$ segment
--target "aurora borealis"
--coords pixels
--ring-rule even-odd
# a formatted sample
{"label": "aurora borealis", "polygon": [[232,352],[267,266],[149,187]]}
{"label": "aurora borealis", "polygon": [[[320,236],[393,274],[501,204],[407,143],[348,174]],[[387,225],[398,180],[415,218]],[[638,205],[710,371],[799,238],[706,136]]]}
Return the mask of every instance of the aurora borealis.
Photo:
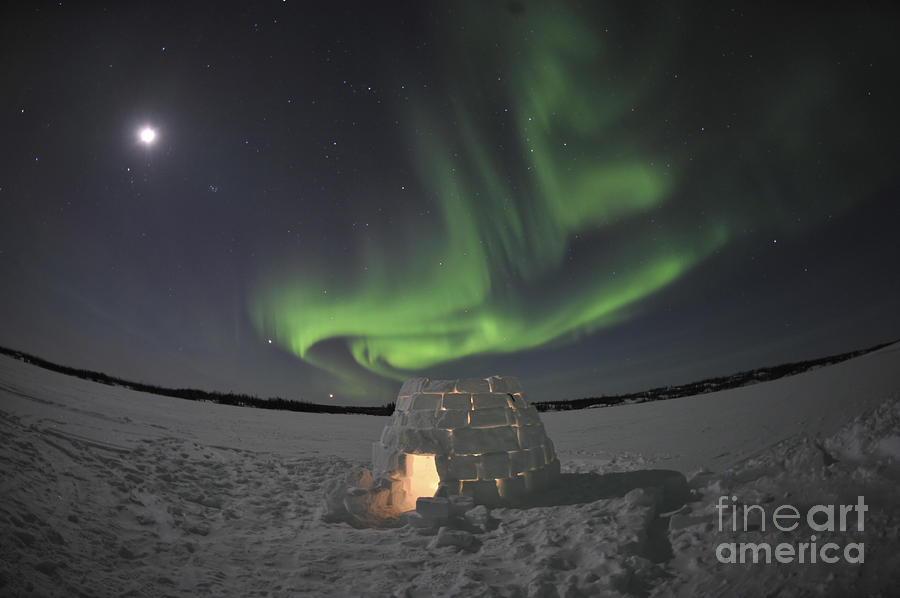
{"label": "aurora borealis", "polygon": [[[3,275],[23,282],[2,306],[10,318],[0,343],[138,378],[286,396],[372,403],[389,401],[397,381],[413,375],[518,375],[541,393],[575,396],[640,388],[889,340],[900,323],[889,307],[900,294],[889,273],[898,248],[885,232],[896,219],[895,135],[892,12],[783,10],[775,17],[759,7],[521,3],[407,4],[380,11],[369,5],[305,8],[288,3],[181,18],[164,8],[79,15],[104,42],[92,50],[81,35],[66,28],[65,40],[84,49],[42,77],[43,58],[9,54],[23,61],[13,74],[23,91],[3,109],[19,149],[8,149],[1,195],[27,226],[7,230]],[[147,122],[159,130],[161,148],[115,149],[135,126]],[[78,121],[94,100],[115,116],[80,143]],[[83,74],[70,106],[53,97],[61,73]],[[63,28],[58,16],[20,14],[19,28]],[[73,161],[65,153],[88,143]],[[62,126],[58,141],[45,133]]]}
{"label": "aurora borealis", "polygon": [[[509,32],[510,47],[535,25],[541,31],[527,56],[514,56],[509,47],[501,48],[495,64],[504,64],[495,97],[467,101],[464,93],[454,109],[452,131],[427,106],[419,108],[417,149],[421,180],[437,197],[441,219],[433,229],[411,226],[404,247],[390,255],[380,250],[389,240],[379,238],[363,252],[369,265],[364,275],[326,291],[330,284],[311,275],[285,273],[252,303],[257,326],[304,359],[340,373],[340,368],[316,356],[315,344],[332,339],[342,340],[358,365],[378,374],[402,380],[433,365],[480,354],[511,353],[586,334],[627,317],[627,309],[665,286],[726,240],[725,227],[712,227],[704,233],[686,235],[662,228],[654,239],[645,231],[617,242],[613,256],[596,250],[587,269],[567,269],[568,280],[560,280],[568,245],[577,234],[601,237],[663,205],[671,197],[672,180],[657,149],[641,146],[623,151],[624,135],[614,127],[628,108],[605,90],[603,82],[586,82],[569,63],[584,67],[601,49],[595,35],[572,18],[538,14],[516,24],[519,30]],[[487,108],[503,108],[501,144],[491,118],[482,117]],[[472,88],[490,89],[490,82],[464,72],[459,78]],[[477,42],[463,51],[465,64],[483,52]],[[492,22],[474,34],[477,40],[497,29]],[[614,277],[596,277],[596,270],[622,273]]]}

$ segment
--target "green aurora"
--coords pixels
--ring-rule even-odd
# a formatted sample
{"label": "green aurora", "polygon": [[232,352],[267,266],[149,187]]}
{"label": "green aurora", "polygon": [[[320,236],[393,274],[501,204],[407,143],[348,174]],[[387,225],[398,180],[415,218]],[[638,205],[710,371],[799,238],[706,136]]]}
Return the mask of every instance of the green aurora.
{"label": "green aurora", "polygon": [[[369,237],[356,249],[367,265],[365,270],[323,258],[287,257],[263,275],[250,298],[250,312],[259,332],[308,362],[335,374],[344,394],[360,394],[373,379],[400,380],[441,364],[485,354],[513,353],[573,341],[638,314],[644,300],[671,285],[752,226],[765,221],[780,233],[798,229],[793,209],[781,214],[785,189],[777,175],[789,161],[794,180],[811,180],[816,164],[804,152],[817,119],[835,98],[828,72],[818,63],[803,69],[798,61],[773,74],[778,93],[764,97],[753,112],[745,111],[741,133],[726,123],[736,120],[723,101],[745,93],[697,98],[678,86],[676,57],[680,33],[649,25],[626,46],[606,28],[615,15],[583,15],[538,5],[538,9],[457,15],[445,24],[446,74],[440,98],[424,93],[414,98],[408,133],[420,180],[439,206],[439,221],[397,217],[394,229]],[[842,186],[819,176],[813,194],[840,209]],[[801,122],[785,135],[780,122]]]}

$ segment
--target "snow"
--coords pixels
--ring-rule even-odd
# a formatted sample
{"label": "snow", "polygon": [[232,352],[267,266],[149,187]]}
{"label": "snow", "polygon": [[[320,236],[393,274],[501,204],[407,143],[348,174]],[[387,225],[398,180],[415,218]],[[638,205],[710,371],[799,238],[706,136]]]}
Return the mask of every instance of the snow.
{"label": "snow", "polygon": [[[466,513],[467,529],[432,530],[411,525],[393,529],[358,529],[322,518],[322,498],[328,484],[370,464],[370,448],[388,420],[379,417],[282,412],[200,403],[146,394],[71,378],[3,357],[0,366],[0,595],[164,595],[507,596],[864,594],[889,596],[900,579],[900,509],[895,496],[900,474],[900,344],[855,359],[788,378],[695,397],[606,408],[541,414],[564,468],[560,486],[533,498],[526,508],[474,509]],[[780,505],[851,505],[866,497],[865,530],[818,534],[819,544],[865,542],[865,563],[721,564],[715,549],[722,542],[809,542],[810,529],[719,531],[716,503],[724,496],[771,511]]]}
{"label": "snow", "polygon": [[886,398],[900,396],[900,344],[895,344],[865,356],[778,380],[675,400],[641,403],[609,409],[568,411],[542,414],[546,430],[561,457],[593,463],[611,461],[630,465],[664,467],[688,474],[702,467],[722,471],[784,439],[800,434],[829,435],[858,414],[875,407]]}

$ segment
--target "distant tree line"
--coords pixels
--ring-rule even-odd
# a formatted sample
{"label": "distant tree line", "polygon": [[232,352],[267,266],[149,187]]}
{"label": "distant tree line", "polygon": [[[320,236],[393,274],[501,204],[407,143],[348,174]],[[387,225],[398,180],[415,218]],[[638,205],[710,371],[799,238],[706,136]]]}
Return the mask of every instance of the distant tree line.
{"label": "distant tree line", "polygon": [[25,362],[56,372],[112,386],[118,386],[137,391],[190,400],[208,402],[235,406],[317,413],[383,415],[392,415],[394,408],[394,402],[375,407],[329,405],[273,397],[267,399],[245,394],[215,392],[186,388],[169,388],[125,380],[102,373],[60,365],[20,351],[0,347],[0,352]]}
{"label": "distant tree line", "polygon": [[815,367],[834,364],[880,349],[898,341],[893,341],[868,348],[811,360],[784,364],[745,371],[727,376],[712,378],[677,386],[665,386],[639,392],[619,395],[547,401],[532,403],[540,411],[558,411],[610,406],[625,403],[635,403],[670,399],[709,393],[777,379],[782,377],[801,373]]}
{"label": "distant tree line", "polygon": [[[604,407],[626,403],[636,403],[671,399],[719,391],[777,379],[782,377],[801,373],[815,367],[834,364],[880,349],[898,341],[892,341],[868,348],[811,360],[784,364],[745,371],[727,376],[712,378],[677,386],[666,386],[629,394],[536,402],[532,404],[540,411],[554,411]],[[245,407],[317,413],[346,414],[359,414],[387,416],[392,414],[395,406],[393,402],[374,407],[328,405],[274,397],[265,399],[245,394],[214,392],[185,388],[174,389],[125,380],[102,373],[59,365],[20,351],[0,347],[0,353],[49,370],[112,386],[119,386],[133,390],[184,399]]]}

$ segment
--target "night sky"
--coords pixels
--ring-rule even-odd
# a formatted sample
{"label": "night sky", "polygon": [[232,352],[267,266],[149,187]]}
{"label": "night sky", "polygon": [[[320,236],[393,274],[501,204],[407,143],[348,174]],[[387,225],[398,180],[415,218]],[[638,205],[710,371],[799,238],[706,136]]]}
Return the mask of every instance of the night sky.
{"label": "night sky", "polygon": [[[763,6],[719,3],[287,2],[236,3],[27,2],[0,13],[0,132],[0,344],[62,363],[145,382],[335,403],[386,404],[406,377],[519,376],[533,399],[573,398],[637,390],[855,349],[900,337],[898,122],[898,13],[885,4]],[[151,144],[139,138],[144,126],[156,132]]]}

